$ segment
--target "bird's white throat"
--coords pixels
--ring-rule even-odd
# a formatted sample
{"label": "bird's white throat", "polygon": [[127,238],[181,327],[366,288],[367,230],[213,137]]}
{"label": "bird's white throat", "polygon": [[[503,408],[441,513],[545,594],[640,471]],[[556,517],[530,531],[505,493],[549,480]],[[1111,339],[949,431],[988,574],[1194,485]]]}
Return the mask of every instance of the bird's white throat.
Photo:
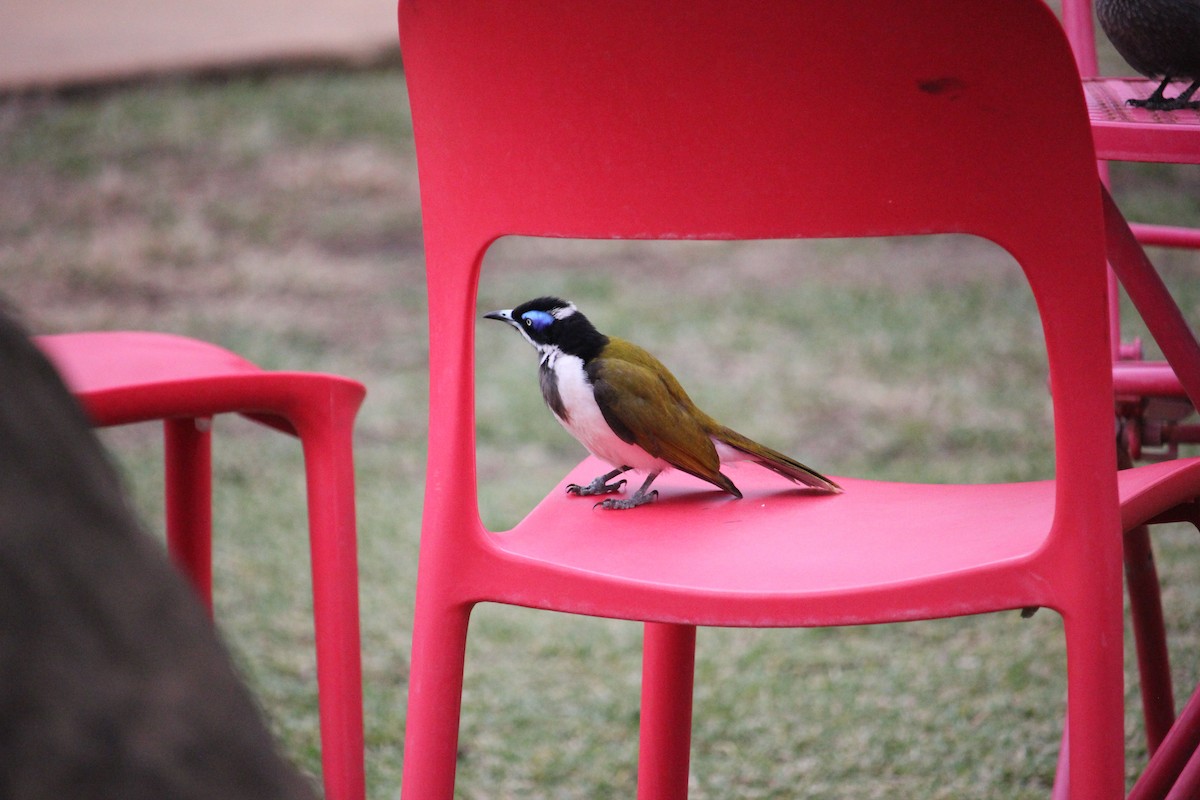
{"label": "bird's white throat", "polygon": [[560,424],[594,455],[615,467],[628,466],[643,472],[659,471],[671,468],[668,463],[651,455],[639,446],[625,442],[613,432],[595,399],[593,387],[584,369],[584,362],[579,357],[567,354],[554,346],[543,346],[538,348],[542,355],[541,363],[553,376],[565,417],[555,414]]}

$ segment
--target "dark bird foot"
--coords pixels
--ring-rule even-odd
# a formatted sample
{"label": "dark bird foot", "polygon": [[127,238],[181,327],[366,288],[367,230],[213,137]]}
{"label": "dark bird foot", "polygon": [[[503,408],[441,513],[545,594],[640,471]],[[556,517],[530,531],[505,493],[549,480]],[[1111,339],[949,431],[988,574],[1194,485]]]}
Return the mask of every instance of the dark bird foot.
{"label": "dark bird foot", "polygon": [[1169,99],[1165,97],[1164,92],[1172,80],[1167,76],[1148,98],[1143,99],[1131,98],[1126,101],[1128,105],[1144,108],[1153,111],[1169,111],[1187,109],[1200,109],[1200,101],[1192,101],[1191,98],[1200,86],[1200,80],[1194,81],[1189,87],[1178,94],[1175,98]]}
{"label": "dark bird foot", "polygon": [[570,484],[565,488],[568,494],[579,496],[593,496],[618,493],[628,481],[624,479],[609,484],[608,481],[631,468],[629,467],[617,469],[596,478],[585,487],[578,484]]}
{"label": "dark bird foot", "polygon": [[1126,101],[1128,105],[1143,108],[1152,111],[1170,111],[1188,109],[1200,109],[1200,101],[1186,101],[1175,98],[1170,99],[1162,98],[1156,99],[1152,97],[1145,99],[1130,98]]}
{"label": "dark bird foot", "polygon": [[653,502],[657,499],[658,495],[657,489],[648,493],[644,493],[640,491],[628,498],[608,498],[596,504],[593,508],[603,508],[607,510],[624,510],[633,508]]}

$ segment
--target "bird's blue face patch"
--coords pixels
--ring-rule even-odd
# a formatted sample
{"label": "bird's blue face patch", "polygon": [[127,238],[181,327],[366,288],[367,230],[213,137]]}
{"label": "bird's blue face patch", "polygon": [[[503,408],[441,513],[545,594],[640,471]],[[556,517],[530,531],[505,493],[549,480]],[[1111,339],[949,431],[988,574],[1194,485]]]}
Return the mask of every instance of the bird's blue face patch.
{"label": "bird's blue face patch", "polygon": [[537,332],[543,331],[555,321],[555,317],[549,313],[538,310],[532,310],[522,314],[523,324]]}

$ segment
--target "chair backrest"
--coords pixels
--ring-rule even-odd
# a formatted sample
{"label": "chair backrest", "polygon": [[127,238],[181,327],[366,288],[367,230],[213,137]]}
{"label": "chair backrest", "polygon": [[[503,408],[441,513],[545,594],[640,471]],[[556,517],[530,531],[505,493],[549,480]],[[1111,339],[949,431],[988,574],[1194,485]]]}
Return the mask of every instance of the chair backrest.
{"label": "chair backrest", "polygon": [[432,527],[478,524],[474,487],[473,347],[476,289],[482,257],[489,244],[503,234],[587,238],[736,239],[870,236],[966,232],[989,238],[1009,251],[1024,268],[1043,318],[1054,401],[1059,505],[1110,523],[1115,512],[1114,454],[1100,194],[1078,72],[1058,21],[1040,0],[754,0],[610,0],[603,2],[465,0],[456,4],[401,0],[401,45],[410,95],[423,206],[431,329],[431,429],[427,513],[444,514]]}

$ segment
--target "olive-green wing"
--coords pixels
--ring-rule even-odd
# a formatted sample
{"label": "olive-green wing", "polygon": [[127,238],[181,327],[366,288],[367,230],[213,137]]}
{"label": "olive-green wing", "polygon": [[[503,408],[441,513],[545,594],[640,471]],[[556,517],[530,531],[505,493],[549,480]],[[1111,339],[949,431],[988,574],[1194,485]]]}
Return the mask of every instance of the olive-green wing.
{"label": "olive-green wing", "polygon": [[612,339],[603,356],[589,363],[588,371],[601,412],[616,434],[626,442],[636,444],[652,455],[733,495],[742,496],[734,484],[720,472],[720,460],[709,435],[702,424],[703,417],[675,378],[649,353],[630,343]]}

